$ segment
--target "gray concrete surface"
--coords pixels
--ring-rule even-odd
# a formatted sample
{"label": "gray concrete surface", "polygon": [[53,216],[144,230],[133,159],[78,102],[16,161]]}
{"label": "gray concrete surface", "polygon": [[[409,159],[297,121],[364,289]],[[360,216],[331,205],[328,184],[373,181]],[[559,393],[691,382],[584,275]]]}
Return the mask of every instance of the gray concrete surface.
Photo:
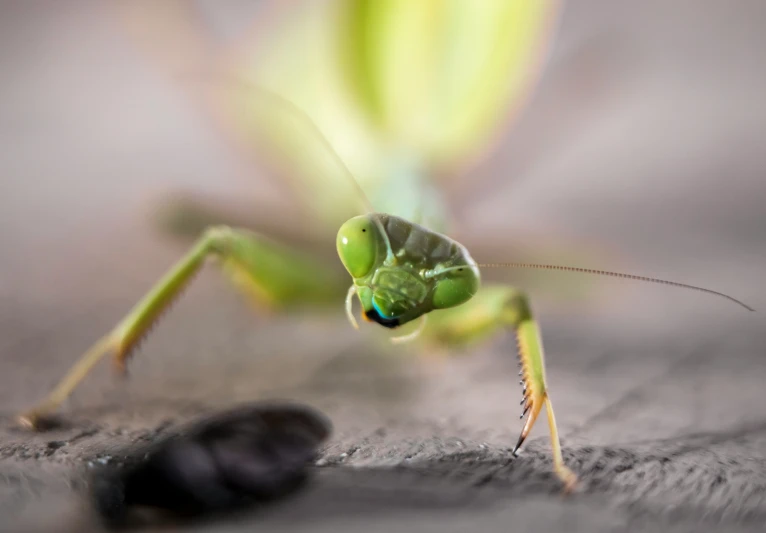
{"label": "gray concrete surface", "polygon": [[[3,2],[0,24],[0,378],[0,531],[81,531],[97,528],[82,496],[82,472],[117,449],[211,408],[263,397],[287,397],[310,402],[330,414],[337,430],[309,491],[274,508],[190,529],[218,531],[466,531],[751,531],[766,527],[766,367],[765,346],[766,188],[763,133],[766,122],[766,9],[760,1],[583,2],[570,2],[550,67],[537,96],[498,152],[473,177],[481,183],[469,200],[455,184],[456,209],[469,230],[496,233],[501,248],[516,235],[537,234],[594,241],[620,253],[623,268],[716,288],[741,297],[761,311],[752,315],[705,295],[606,281],[598,298],[577,308],[544,299],[536,306],[543,324],[550,381],[567,460],[582,478],[582,492],[562,500],[550,475],[546,427],[541,423],[522,457],[511,463],[507,454],[519,431],[515,363],[500,340],[477,349],[469,356],[435,360],[387,351],[376,332],[353,333],[339,312],[323,317],[268,317],[254,313],[212,271],[204,273],[134,358],[129,381],[117,384],[101,366],[66,406],[68,427],[33,436],[13,428],[12,414],[39,398],[93,340],[109,328],[181,252],[184,246],[156,233],[147,218],[159,193],[179,186],[224,198],[268,194],[265,183],[232,156],[193,110],[119,35],[99,2]],[[215,19],[225,26],[227,8]]]}

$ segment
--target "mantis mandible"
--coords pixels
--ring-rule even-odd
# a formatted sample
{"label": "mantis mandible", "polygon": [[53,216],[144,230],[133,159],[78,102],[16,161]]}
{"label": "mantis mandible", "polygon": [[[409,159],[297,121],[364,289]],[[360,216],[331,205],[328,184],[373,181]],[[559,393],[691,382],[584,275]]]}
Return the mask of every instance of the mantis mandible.
{"label": "mantis mandible", "polygon": [[[528,296],[521,290],[506,284],[481,284],[481,269],[514,267],[573,271],[657,283],[705,292],[728,299],[749,310],[753,309],[731,296],[705,288],[642,276],[558,265],[523,263],[477,263],[464,246],[449,237],[402,217],[376,211],[353,175],[316,125],[304,111],[288,100],[263,88],[249,86],[287,110],[320,140],[358,194],[364,213],[343,223],[337,233],[336,249],[346,272],[318,262],[309,254],[270,240],[254,232],[225,226],[210,227],[191,248],[114,328],[87,350],[49,395],[37,406],[20,415],[19,421],[28,428],[38,428],[43,420],[57,410],[98,361],[113,352],[117,367],[122,370],[137,344],[209,259],[215,257],[239,289],[266,303],[275,303],[281,307],[338,304],[342,293],[346,292],[345,307],[351,325],[358,327],[352,309],[355,295],[361,306],[363,319],[392,329],[419,319],[420,326],[411,334],[392,338],[396,342],[404,342],[422,336],[441,344],[454,345],[490,336],[503,328],[515,333],[523,389],[522,408],[523,427],[512,454],[517,456],[543,408],[548,420],[554,470],[567,492],[575,488],[577,477],[564,463],[550,392],[546,379],[543,347],[538,323],[534,317]],[[349,289],[348,274],[353,279]]]}

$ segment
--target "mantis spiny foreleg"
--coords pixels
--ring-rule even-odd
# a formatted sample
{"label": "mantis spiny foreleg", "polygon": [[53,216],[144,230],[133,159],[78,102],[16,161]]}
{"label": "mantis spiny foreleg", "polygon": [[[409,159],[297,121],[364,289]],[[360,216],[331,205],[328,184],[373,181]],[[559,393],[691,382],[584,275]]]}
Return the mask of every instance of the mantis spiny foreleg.
{"label": "mantis spiny foreleg", "polygon": [[321,263],[308,254],[303,254],[268,240],[254,233],[222,226],[216,226],[208,229],[184,256],[171,268],[115,327],[85,352],[53,390],[42,402],[18,418],[25,427],[37,428],[46,417],[58,409],[90,371],[106,354],[113,353],[116,367],[123,372],[127,361],[139,342],[147,335],[150,329],[200,270],[208,258],[218,258],[224,271],[242,292],[247,293],[261,303],[276,307],[334,303],[344,290],[346,283],[342,270]]}
{"label": "mantis spiny foreleg", "polygon": [[422,339],[452,346],[481,340],[497,333],[504,328],[510,328],[516,337],[517,351],[521,367],[521,382],[523,387],[522,418],[526,417],[522,430],[513,451],[514,457],[518,454],[544,406],[549,425],[554,471],[564,484],[567,491],[573,489],[577,479],[575,474],[564,464],[557,427],[545,375],[544,354],[538,324],[532,315],[528,298],[524,293],[510,286],[494,285],[485,285],[473,299],[458,307],[431,313],[431,318]]}

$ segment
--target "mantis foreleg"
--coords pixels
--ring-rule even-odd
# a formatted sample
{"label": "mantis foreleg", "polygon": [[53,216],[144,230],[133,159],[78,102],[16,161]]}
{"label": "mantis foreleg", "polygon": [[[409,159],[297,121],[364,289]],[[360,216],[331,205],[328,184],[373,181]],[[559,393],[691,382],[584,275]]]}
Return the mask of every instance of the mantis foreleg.
{"label": "mantis foreleg", "polygon": [[254,233],[222,226],[209,228],[192,247],[115,327],[85,352],[54,389],[40,404],[20,416],[21,424],[35,429],[46,416],[57,410],[90,371],[106,354],[113,353],[115,363],[120,370],[124,370],[126,362],[135,347],[161,315],[178,296],[210,257],[218,257],[224,270],[240,290],[254,296],[258,302],[278,307],[334,303],[347,284],[341,271],[322,264],[314,258],[269,241]]}
{"label": "mantis foreleg", "polygon": [[554,471],[564,484],[567,491],[572,489],[576,483],[576,476],[564,463],[555,418],[545,375],[544,354],[538,325],[532,314],[527,296],[517,289],[506,286],[485,286],[472,300],[459,307],[432,313],[430,322],[424,333],[424,339],[451,345],[466,343],[485,338],[504,328],[511,328],[516,336],[518,357],[521,363],[521,373],[524,392],[522,417],[526,418],[513,454],[517,455],[544,406],[549,424]]}

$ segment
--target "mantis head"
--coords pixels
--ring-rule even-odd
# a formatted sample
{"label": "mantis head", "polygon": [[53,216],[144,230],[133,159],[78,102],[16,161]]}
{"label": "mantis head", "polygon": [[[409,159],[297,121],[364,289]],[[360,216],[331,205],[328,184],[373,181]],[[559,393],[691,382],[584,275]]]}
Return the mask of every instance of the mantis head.
{"label": "mantis head", "polygon": [[433,310],[457,306],[467,301],[477,292],[479,284],[479,270],[462,246],[447,237],[397,217],[375,213],[352,218],[342,225],[337,235],[336,244],[339,256],[354,282],[352,289],[358,296],[366,318],[386,327],[393,328],[413,320]]}

